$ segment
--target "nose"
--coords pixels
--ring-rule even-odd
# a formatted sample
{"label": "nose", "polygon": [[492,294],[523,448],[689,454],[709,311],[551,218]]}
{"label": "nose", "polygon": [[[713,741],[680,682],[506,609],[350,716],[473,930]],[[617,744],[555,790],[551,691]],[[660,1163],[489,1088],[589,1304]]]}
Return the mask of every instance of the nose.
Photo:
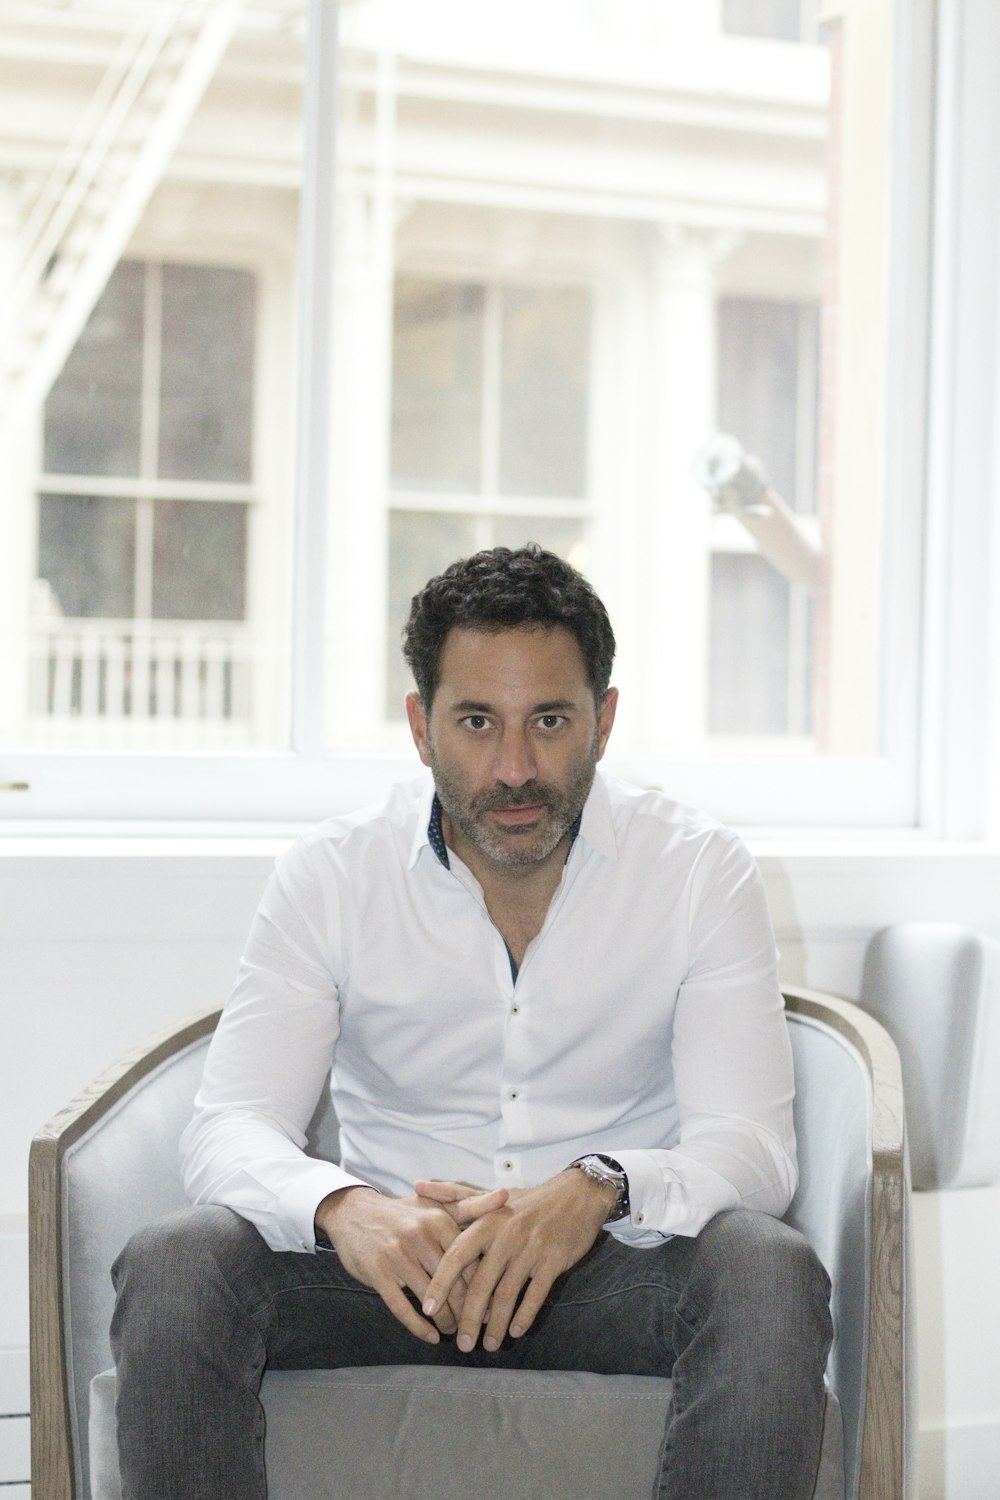
{"label": "nose", "polygon": [[510,787],[518,787],[532,780],[537,775],[537,768],[530,740],[522,727],[505,729],[499,745],[494,771],[497,780]]}

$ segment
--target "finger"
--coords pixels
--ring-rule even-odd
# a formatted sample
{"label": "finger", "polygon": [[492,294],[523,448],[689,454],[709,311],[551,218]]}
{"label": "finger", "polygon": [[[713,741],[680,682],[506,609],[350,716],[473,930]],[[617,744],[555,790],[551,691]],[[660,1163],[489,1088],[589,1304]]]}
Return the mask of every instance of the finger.
{"label": "finger", "polygon": [[496,1295],[499,1284],[507,1268],[502,1252],[488,1252],[481,1261],[467,1289],[464,1306],[457,1333],[457,1345],[462,1352],[469,1352],[473,1349],[485,1326],[493,1316],[493,1300]]}
{"label": "finger", "polygon": [[475,1270],[470,1281],[466,1271],[480,1260],[484,1235],[477,1233],[480,1225],[474,1225],[458,1236],[441,1257],[423,1296],[422,1307],[428,1317],[432,1317],[444,1301],[448,1299],[457,1282],[474,1285],[480,1273],[479,1269]]}
{"label": "finger", "polygon": [[422,1317],[409,1301],[400,1285],[391,1282],[375,1288],[389,1310],[405,1328],[418,1338],[430,1344],[440,1343],[440,1334],[433,1324]]}
{"label": "finger", "polygon": [[504,1207],[510,1197],[509,1188],[474,1188],[466,1182],[435,1182],[422,1180],[414,1183],[414,1193],[422,1199],[429,1199],[452,1212],[457,1208],[462,1216],[462,1223],[469,1223]]}
{"label": "finger", "polygon": [[414,1190],[419,1197],[438,1203],[459,1226],[464,1226],[504,1206],[510,1197],[507,1188],[497,1188],[492,1190],[474,1189],[465,1184],[420,1180],[414,1184]]}
{"label": "finger", "polygon": [[518,1302],[531,1280],[530,1268],[525,1264],[514,1264],[509,1267],[497,1286],[492,1299],[486,1327],[483,1333],[483,1347],[491,1352],[501,1345],[518,1306]]}
{"label": "finger", "polygon": [[[421,1303],[425,1299],[428,1285],[446,1246],[429,1243],[416,1246],[417,1259],[411,1270],[404,1278],[404,1284]],[[465,1281],[459,1277],[448,1296],[435,1311],[432,1320],[440,1333],[450,1336],[455,1333],[462,1310],[465,1292]]]}
{"label": "finger", "polygon": [[414,1185],[414,1190],[419,1196],[429,1198],[443,1204],[458,1201],[482,1190],[466,1184],[451,1181],[431,1180],[418,1180]]}
{"label": "finger", "polygon": [[512,1338],[520,1338],[529,1330],[549,1295],[555,1278],[547,1273],[539,1273],[529,1279],[520,1302],[514,1309],[509,1322],[509,1333]]}
{"label": "finger", "polygon": [[456,1315],[450,1304],[446,1302],[442,1308],[434,1317],[432,1321],[442,1335],[450,1337],[456,1333],[460,1314]]}
{"label": "finger", "polygon": [[464,1225],[473,1223],[479,1219],[504,1207],[509,1200],[509,1191],[503,1187],[468,1197],[454,1205],[453,1214],[457,1222]]}

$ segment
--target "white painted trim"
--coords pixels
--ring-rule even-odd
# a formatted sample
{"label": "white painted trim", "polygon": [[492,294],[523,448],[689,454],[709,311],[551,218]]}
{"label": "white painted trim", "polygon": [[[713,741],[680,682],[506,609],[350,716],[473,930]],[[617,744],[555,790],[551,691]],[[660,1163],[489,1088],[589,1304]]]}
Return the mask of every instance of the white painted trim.
{"label": "white painted trim", "polygon": [[329,270],[333,262],[334,220],[333,182],[336,159],[339,0],[310,0],[305,103],[303,182],[301,199],[299,341],[294,577],[292,605],[292,743],[302,751],[313,751],[323,744],[326,589],[328,567],[327,518],[332,472],[330,433],[332,404],[332,360],[334,345],[334,282]]}
{"label": "white painted trim", "polygon": [[1000,42],[1000,9],[988,1],[939,0],[937,184],[930,370],[928,492],[924,631],[925,691],[921,737],[925,748],[921,792],[921,817],[950,837],[976,837],[986,832],[987,808],[1000,747],[992,702],[1000,663],[992,656],[998,636],[993,565],[998,529],[998,450],[995,423],[1000,357],[1000,212],[995,187],[1000,164],[1000,94],[996,89],[995,60]]}

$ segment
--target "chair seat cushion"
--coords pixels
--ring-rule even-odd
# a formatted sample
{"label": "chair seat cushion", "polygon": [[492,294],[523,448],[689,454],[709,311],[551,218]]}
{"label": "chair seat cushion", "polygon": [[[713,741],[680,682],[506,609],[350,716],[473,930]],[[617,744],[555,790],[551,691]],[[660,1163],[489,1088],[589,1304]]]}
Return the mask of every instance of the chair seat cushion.
{"label": "chair seat cushion", "polygon": [[[268,1500],[318,1500],[334,1494],[342,1500],[486,1500],[608,1500],[647,1500],[653,1489],[671,1390],[671,1381],[635,1376],[605,1376],[588,1373],[490,1371],[400,1366],[269,1372],[263,1382],[262,1399],[267,1419]],[[120,1500],[114,1420],[115,1374],[108,1370],[91,1383],[90,1432],[92,1500]],[[845,1500],[842,1429],[837,1399],[828,1392],[821,1463],[813,1500]]]}

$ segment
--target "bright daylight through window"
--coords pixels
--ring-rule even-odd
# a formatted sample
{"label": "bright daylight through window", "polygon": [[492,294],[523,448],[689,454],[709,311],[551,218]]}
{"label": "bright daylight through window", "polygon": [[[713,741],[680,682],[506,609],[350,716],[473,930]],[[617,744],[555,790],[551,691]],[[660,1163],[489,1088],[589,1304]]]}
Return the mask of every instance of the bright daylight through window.
{"label": "bright daylight through window", "polygon": [[[3,350],[3,474],[7,543],[0,557],[0,745],[31,752],[229,757],[400,754],[408,748],[399,631],[412,592],[451,560],[484,546],[540,541],[585,570],[607,602],[619,638],[617,755],[660,782],[672,766],[743,768],[744,803],[723,803],[678,772],[679,790],[740,821],[781,821],[781,801],[754,805],[757,770],[791,788],[796,767],[875,766],[913,737],[912,603],[919,551],[887,541],[893,487],[921,477],[896,471],[893,442],[907,398],[919,408],[922,350],[893,338],[907,284],[893,247],[924,224],[898,191],[900,139],[912,156],[893,5],[799,0],[576,0],[482,8],[455,0],[341,0],[230,0],[71,0],[6,6],[0,21],[0,271],[11,316]],[[314,183],[314,213],[331,228],[332,327],[329,399],[322,421],[296,425],[296,361],[317,280],[300,285],[299,207],[312,141],[304,95],[311,50],[334,15],[340,39],[326,54],[325,99],[336,99],[336,171]],[[323,512],[323,570],[296,560],[296,506]],[[296,493],[296,445],[329,442],[324,491]],[[890,808],[864,793],[856,821],[907,821],[906,793]],[[897,764],[884,784],[912,786]],[[311,737],[295,697],[311,702]]]}

